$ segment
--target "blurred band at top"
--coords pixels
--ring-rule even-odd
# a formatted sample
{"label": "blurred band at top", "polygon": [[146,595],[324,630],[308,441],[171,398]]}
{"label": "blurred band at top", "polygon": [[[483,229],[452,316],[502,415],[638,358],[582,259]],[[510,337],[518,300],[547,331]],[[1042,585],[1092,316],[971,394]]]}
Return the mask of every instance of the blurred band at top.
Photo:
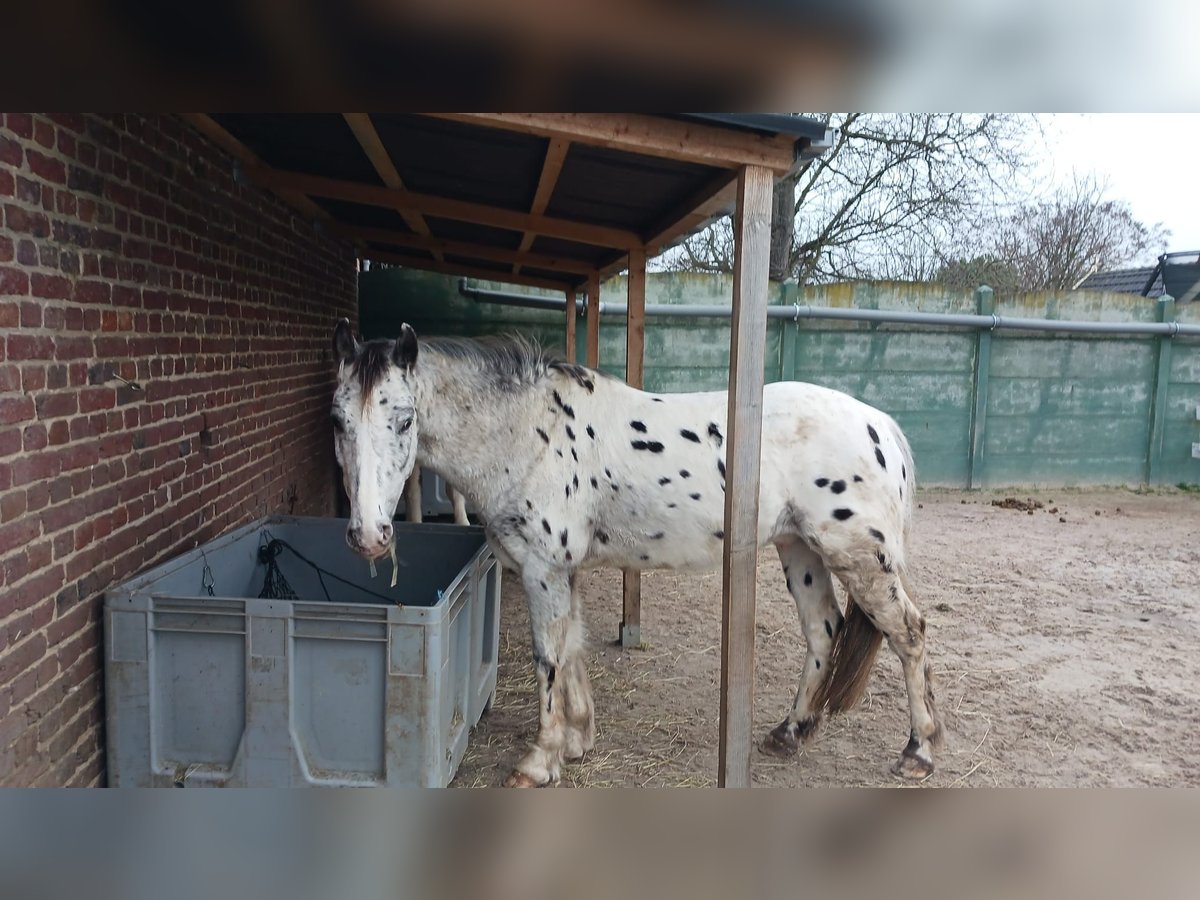
{"label": "blurred band at top", "polygon": [[1200,4],[1161,0],[1133,4],[1107,0],[302,0],[289,3],[238,0],[166,5],[127,1],[48,0],[17,5],[8,13],[6,51],[0,62],[9,105],[66,104],[249,109],[269,104],[287,109],[376,108],[668,109],[774,109],[880,107],[1028,109],[1166,109],[1194,106],[1200,59],[1186,44],[1200,22]]}

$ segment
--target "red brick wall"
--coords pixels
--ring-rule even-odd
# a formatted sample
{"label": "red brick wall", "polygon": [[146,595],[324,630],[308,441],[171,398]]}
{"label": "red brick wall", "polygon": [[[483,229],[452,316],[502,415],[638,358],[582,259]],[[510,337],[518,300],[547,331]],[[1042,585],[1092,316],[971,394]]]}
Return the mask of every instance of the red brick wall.
{"label": "red brick wall", "polygon": [[336,316],[356,317],[356,275],[352,254],[264,192],[234,183],[231,160],[176,117],[43,115],[7,114],[0,125],[0,785],[79,785],[104,783],[100,602],[105,588],[266,512],[332,513],[335,480],[326,399],[333,385],[329,341]]}

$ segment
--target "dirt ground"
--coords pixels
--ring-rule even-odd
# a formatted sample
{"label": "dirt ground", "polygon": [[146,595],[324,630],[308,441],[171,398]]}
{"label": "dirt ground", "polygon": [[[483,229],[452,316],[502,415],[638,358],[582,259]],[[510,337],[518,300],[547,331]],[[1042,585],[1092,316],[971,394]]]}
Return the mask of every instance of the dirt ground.
{"label": "dirt ground", "polygon": [[[929,648],[948,738],[929,786],[1200,786],[1200,494],[1178,491],[1059,491],[922,492],[909,559],[916,600],[928,619]],[[564,766],[563,786],[702,786],[716,783],[721,576],[650,572],[643,575],[642,648],[628,651],[614,645],[621,608],[620,572],[598,571],[581,578],[589,635],[587,647],[597,716],[597,746],[584,760]],[[825,722],[811,746],[789,761],[754,751],[751,768],[756,786],[895,785],[887,769],[908,738],[907,711],[899,663],[884,644],[863,705]],[[498,786],[535,732],[537,716],[524,597],[515,576],[504,582],[498,690],[494,707],[475,730],[454,786]],[[756,740],[786,715],[793,699],[804,641],[774,549],[766,549],[759,563],[754,721]]]}

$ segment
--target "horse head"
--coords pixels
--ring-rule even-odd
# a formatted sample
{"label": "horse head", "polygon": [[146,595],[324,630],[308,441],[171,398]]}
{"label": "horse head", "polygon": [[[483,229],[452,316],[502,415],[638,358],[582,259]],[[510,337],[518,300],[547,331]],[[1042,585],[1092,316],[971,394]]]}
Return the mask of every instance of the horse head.
{"label": "horse head", "polygon": [[377,340],[361,343],[354,337],[348,320],[342,319],[335,328],[333,346],[338,372],[331,413],[335,437],[335,452],[352,509],[346,539],[351,549],[372,560],[388,553],[393,541],[392,517],[406,481],[415,466],[418,432],[414,387],[418,346],[414,330],[404,323],[397,341]]}

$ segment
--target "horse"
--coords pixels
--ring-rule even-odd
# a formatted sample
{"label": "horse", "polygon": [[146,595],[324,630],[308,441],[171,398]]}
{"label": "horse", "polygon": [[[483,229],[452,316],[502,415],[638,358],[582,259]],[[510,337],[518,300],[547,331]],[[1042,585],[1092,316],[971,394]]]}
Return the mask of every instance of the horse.
{"label": "horse", "polygon": [[[504,783],[511,787],[543,786],[559,781],[563,762],[580,758],[595,745],[594,709],[582,650],[584,637],[575,580],[579,570],[600,566],[627,569],[711,569],[720,566],[723,543],[727,394],[719,392],[655,395],[560,358],[524,340],[422,339],[405,323],[397,339],[359,342],[343,319],[332,336],[338,376],[331,409],[336,454],[352,509],[345,537],[352,550],[371,560],[389,553],[394,536],[391,519],[406,478],[419,463],[456,485],[481,513],[488,542],[501,563],[519,575],[528,603],[539,705],[537,737]],[[883,636],[901,661],[912,729],[892,773],[912,780],[931,776],[942,733],[925,646],[926,621],[913,600],[905,575],[916,480],[911,449],[896,421],[844,393],[803,382],[767,384],[763,392],[758,534],[760,545],[775,544],[807,645],[795,699],[789,714],[764,737],[763,751],[789,757],[812,738],[824,714],[849,709],[861,698]],[[834,590],[835,576],[848,594],[844,616]]]}

